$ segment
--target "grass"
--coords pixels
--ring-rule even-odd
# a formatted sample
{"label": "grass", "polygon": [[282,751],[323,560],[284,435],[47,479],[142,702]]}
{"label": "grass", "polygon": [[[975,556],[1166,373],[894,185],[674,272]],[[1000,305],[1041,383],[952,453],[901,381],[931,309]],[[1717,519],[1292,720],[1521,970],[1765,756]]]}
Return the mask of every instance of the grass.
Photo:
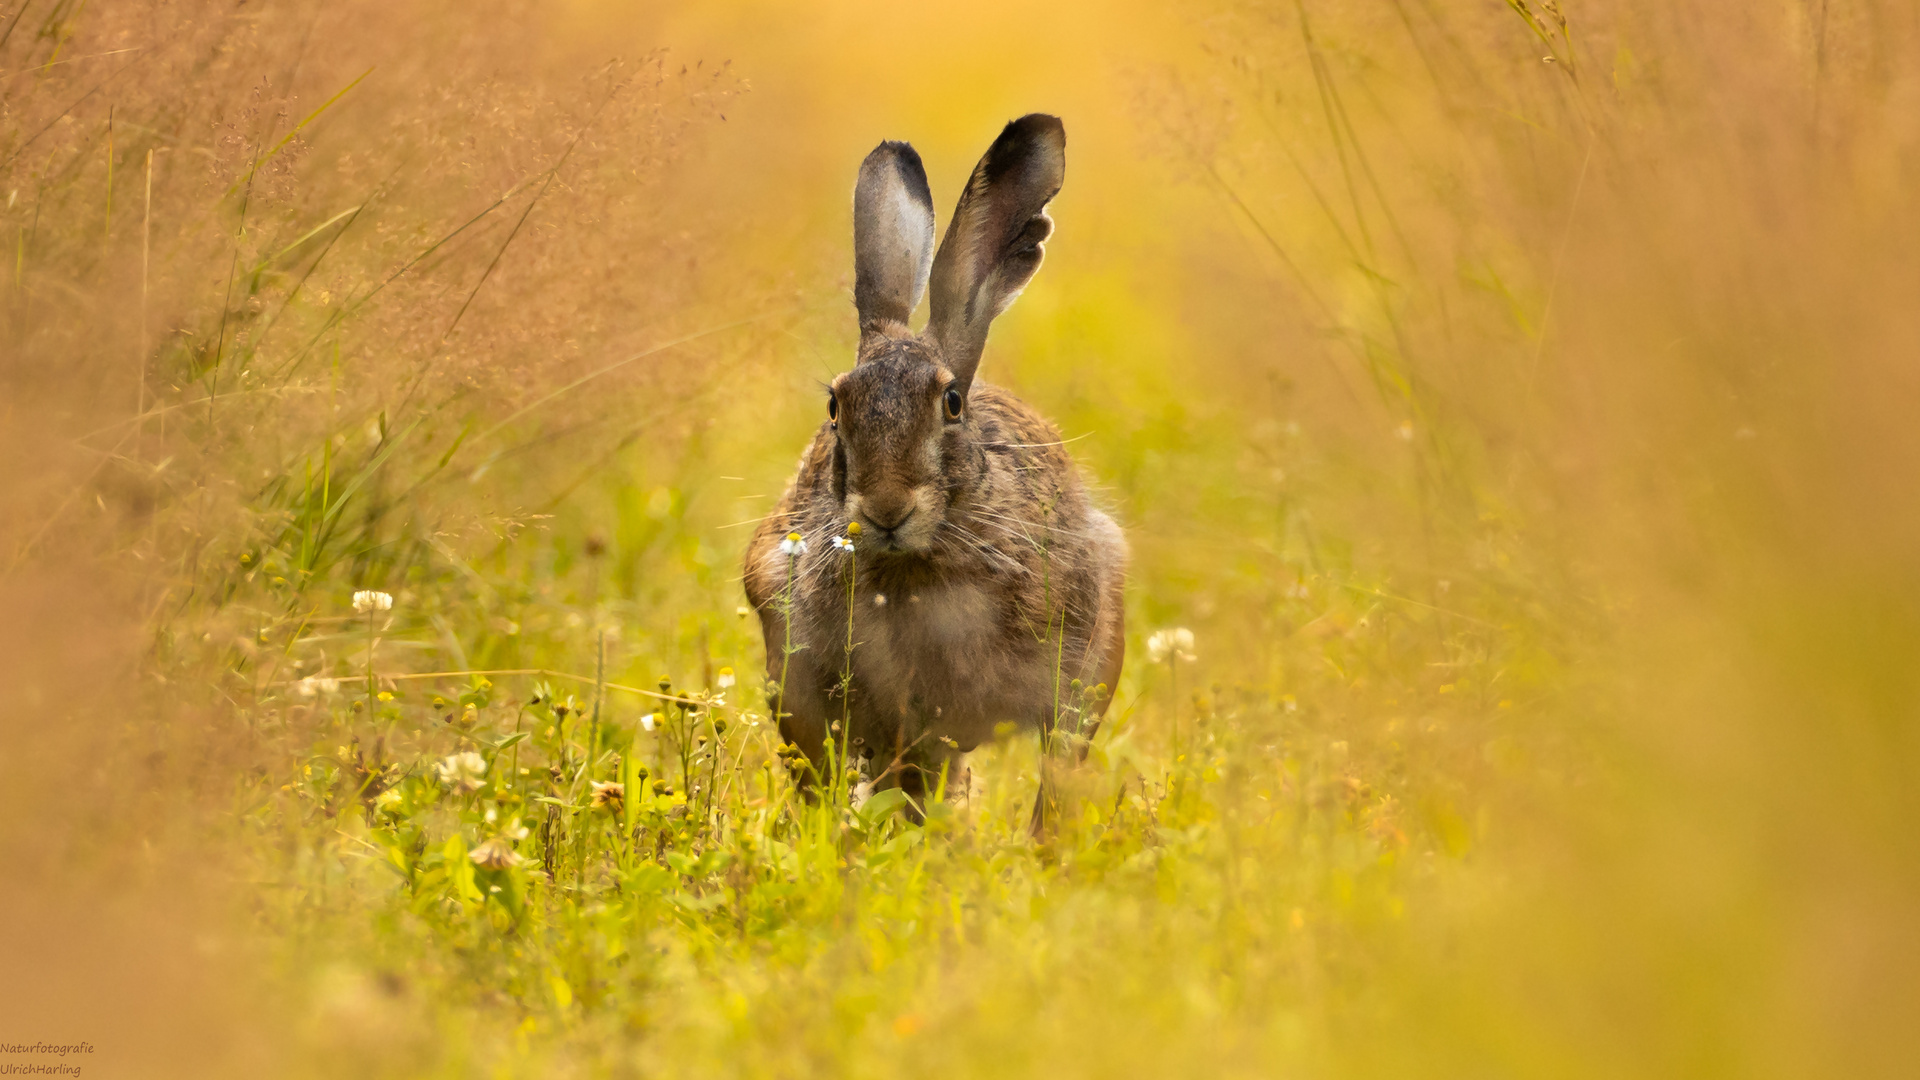
{"label": "grass", "polygon": [[[1323,3],[1097,11],[700,8],[430,11],[28,3],[0,9],[0,238],[5,238],[0,676],[12,705],[0,775],[0,946],[25,976],[0,989],[5,1038],[89,1040],[99,1072],[435,1075],[1896,1075],[1912,1056],[1920,867],[1911,844],[1920,598],[1911,401],[1915,22],[1896,6],[1480,5]],[[916,140],[943,212],[998,122],[1037,107],[1066,116],[1072,161],[1046,269],[996,328],[985,372],[1052,415],[1130,538],[1129,663],[1083,766],[1009,728],[915,825],[845,747],[817,802],[800,798],[738,579],[739,551],[819,419],[816,387],[852,355],[845,193],[858,157],[882,136]],[[1027,828],[1042,768],[1062,785],[1057,830],[1037,842]]]}

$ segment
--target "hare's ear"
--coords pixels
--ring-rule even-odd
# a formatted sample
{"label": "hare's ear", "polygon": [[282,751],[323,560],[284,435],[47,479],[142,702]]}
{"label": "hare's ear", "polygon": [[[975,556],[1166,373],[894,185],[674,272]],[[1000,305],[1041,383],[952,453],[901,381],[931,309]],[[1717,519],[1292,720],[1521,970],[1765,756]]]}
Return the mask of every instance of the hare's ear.
{"label": "hare's ear", "polygon": [[925,291],[933,251],[934,215],[927,178],[920,158],[908,143],[883,141],[862,163],[854,195],[855,301],[863,337],[880,331],[884,324],[896,323],[902,331]]}
{"label": "hare's ear", "polygon": [[1043,258],[1043,242],[1051,234],[1052,222],[1042,211],[1064,183],[1065,128],[1057,117],[1035,113],[1008,124],[977,165],[961,198],[933,266],[929,328],[963,391],[973,379],[992,320],[1006,308],[1031,279]]}

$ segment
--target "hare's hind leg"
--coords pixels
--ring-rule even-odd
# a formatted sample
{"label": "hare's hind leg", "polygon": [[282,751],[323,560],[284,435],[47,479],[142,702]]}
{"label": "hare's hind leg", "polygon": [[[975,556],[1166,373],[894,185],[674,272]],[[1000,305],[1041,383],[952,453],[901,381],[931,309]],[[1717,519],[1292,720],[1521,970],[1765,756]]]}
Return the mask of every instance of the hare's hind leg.
{"label": "hare's hind leg", "polygon": [[[1053,772],[1060,762],[1070,762],[1073,769],[1084,764],[1112,697],[1109,693],[1101,697],[1088,699],[1083,706],[1074,711],[1065,724],[1053,725],[1050,718],[1041,725],[1040,760],[1040,779],[1031,817],[1030,832],[1036,840],[1047,840],[1061,811],[1060,785]],[[1062,730],[1070,726],[1075,730]]]}
{"label": "hare's hind leg", "polygon": [[[1066,719],[1075,730],[1065,733],[1056,730],[1055,717],[1050,715],[1042,719],[1040,779],[1029,830],[1036,840],[1046,840],[1060,811],[1057,784],[1050,778],[1056,748],[1063,750],[1076,768],[1084,763],[1117,687],[1125,656],[1123,580],[1116,571],[1105,586],[1089,655],[1096,682],[1085,688],[1089,696],[1074,704]],[[1060,739],[1068,740],[1064,748],[1057,744]]]}
{"label": "hare's hind leg", "polygon": [[775,548],[789,518],[790,490],[775,512],[762,523],[749,545],[742,581],[750,604],[760,620],[765,650],[767,706],[783,742],[797,748],[804,757],[788,758],[790,774],[801,795],[810,798],[824,768],[827,706],[824,683],[805,656],[793,646],[787,615],[794,607],[793,563]]}
{"label": "hare's hind leg", "polygon": [[827,750],[827,700],[817,675],[810,666],[795,662],[787,666],[785,687],[779,687],[779,671],[770,673],[771,707],[779,713],[778,729],[783,740],[797,748],[802,755],[792,759],[790,769],[797,791],[810,800],[829,769]]}
{"label": "hare's hind leg", "polygon": [[791,759],[790,770],[798,791],[809,797],[824,767],[827,705],[825,691],[817,672],[800,656],[787,653],[786,620],[777,602],[757,604],[766,650],[767,705],[783,742],[797,748],[804,757]]}

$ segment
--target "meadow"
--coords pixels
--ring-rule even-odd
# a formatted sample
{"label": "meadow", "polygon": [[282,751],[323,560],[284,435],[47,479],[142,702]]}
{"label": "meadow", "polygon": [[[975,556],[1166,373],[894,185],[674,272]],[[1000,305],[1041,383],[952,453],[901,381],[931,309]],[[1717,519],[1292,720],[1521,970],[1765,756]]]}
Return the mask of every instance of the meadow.
{"label": "meadow", "polygon": [[[0,1049],[0,1064],[63,1064],[96,1076],[1900,1076],[1920,1055],[1920,852],[1909,826],[1920,790],[1920,320],[1920,13],[1882,1],[1213,0],[1177,5],[578,4],[8,0],[0,20],[0,866],[0,1043],[89,1044],[59,1059]],[[1065,119],[1069,162],[1045,266],[992,332],[981,373],[1049,414],[1130,544],[1127,665],[1085,762],[1008,727],[917,821],[853,759],[802,799],[738,568],[748,533],[781,491],[855,345],[849,195],[860,158],[881,138],[910,139],[925,158],[942,229],[971,164],[1006,120],[1039,109]],[[1062,813],[1048,836],[1027,828],[1041,773],[1059,784]]]}

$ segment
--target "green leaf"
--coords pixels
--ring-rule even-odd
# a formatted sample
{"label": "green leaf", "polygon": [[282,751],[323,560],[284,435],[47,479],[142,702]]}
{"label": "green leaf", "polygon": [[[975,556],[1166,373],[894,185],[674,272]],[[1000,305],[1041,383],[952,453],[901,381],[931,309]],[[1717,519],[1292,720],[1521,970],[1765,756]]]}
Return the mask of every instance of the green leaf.
{"label": "green leaf", "polygon": [[389,863],[394,867],[404,880],[411,882],[412,878],[412,869],[407,853],[397,845],[388,845],[385,849]]}
{"label": "green leaf", "polygon": [[656,863],[646,862],[638,865],[628,872],[626,879],[626,887],[638,896],[657,896],[668,892],[677,882],[677,878],[672,872]]}
{"label": "green leaf", "polygon": [[862,804],[857,813],[861,820],[869,827],[876,825],[904,807],[911,801],[905,790],[896,787],[884,789],[875,793]]}
{"label": "green leaf", "polygon": [[636,735],[627,745],[622,755],[619,778],[626,796],[623,801],[621,820],[623,836],[632,836],[641,795],[637,772],[641,749]]}
{"label": "green leaf", "polygon": [[485,898],[475,882],[473,862],[468,857],[468,852],[462,835],[456,834],[447,840],[443,853],[455,895],[464,901],[479,902]]}
{"label": "green leaf", "polygon": [[525,884],[523,871],[514,869],[476,872],[476,878],[488,899],[501,905],[511,918],[513,925],[517,926],[525,915]]}

